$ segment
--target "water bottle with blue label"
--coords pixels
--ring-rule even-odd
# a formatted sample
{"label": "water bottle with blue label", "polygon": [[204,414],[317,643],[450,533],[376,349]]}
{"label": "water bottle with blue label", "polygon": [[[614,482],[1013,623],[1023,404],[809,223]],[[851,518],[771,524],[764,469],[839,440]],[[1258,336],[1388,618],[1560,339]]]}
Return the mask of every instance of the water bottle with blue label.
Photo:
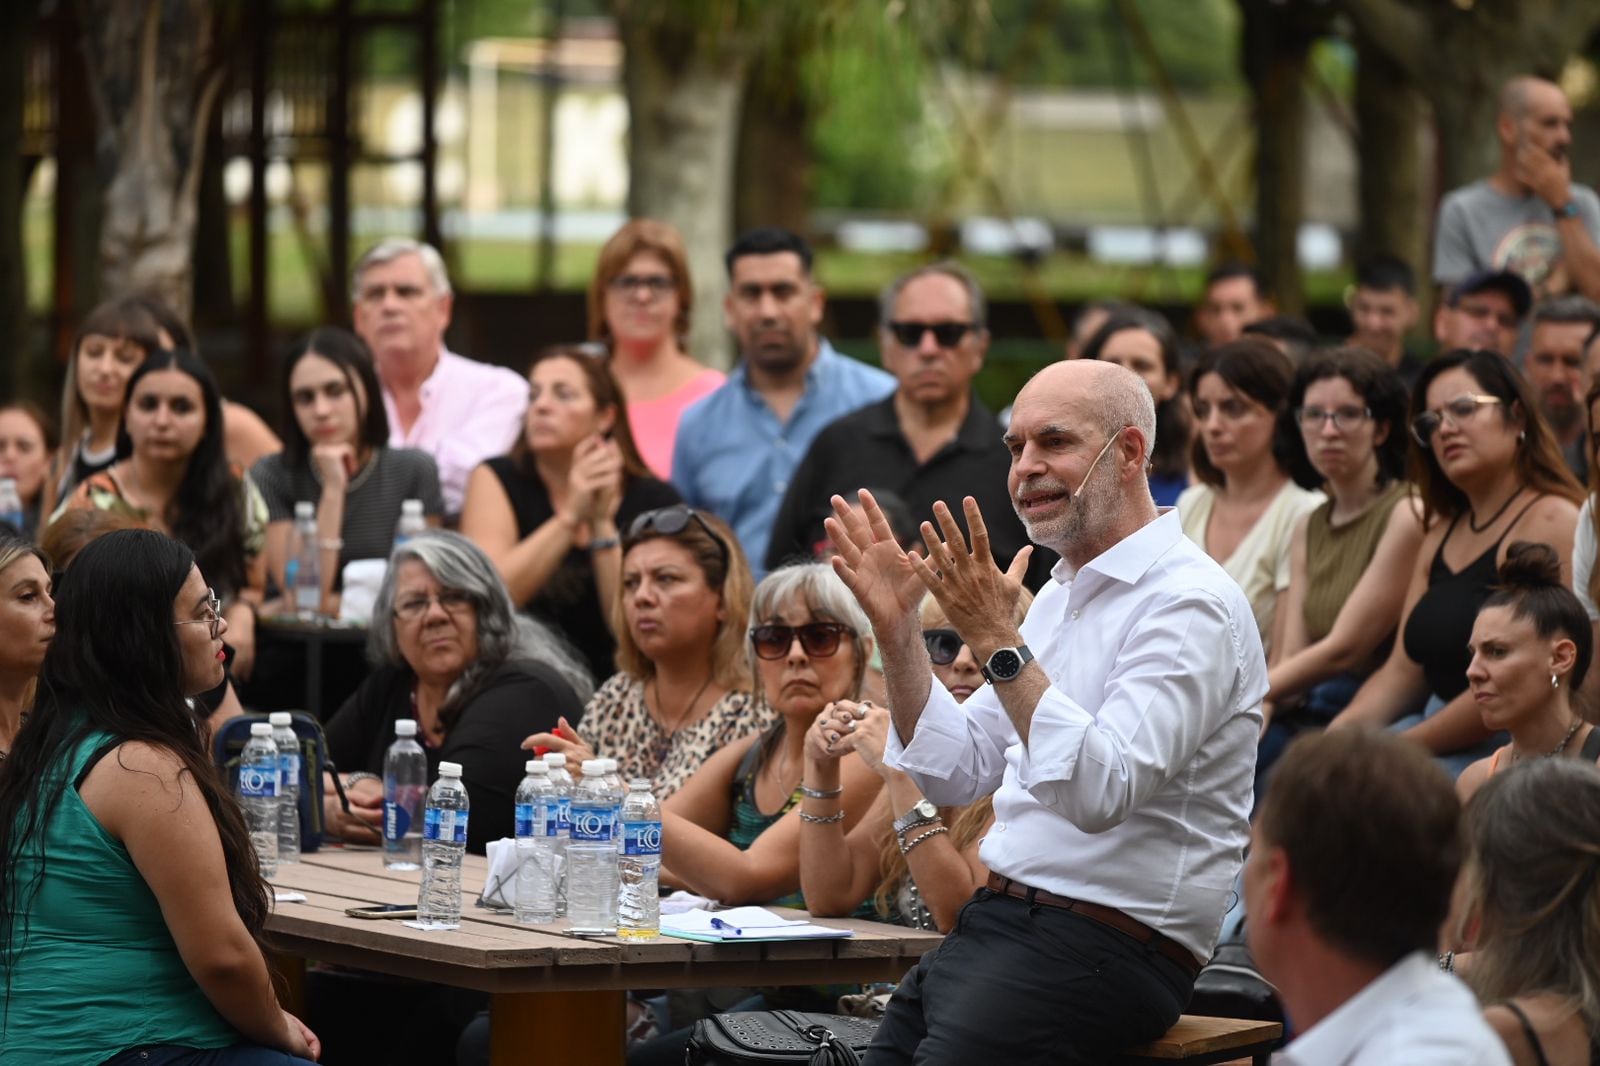
{"label": "water bottle with blue label", "polygon": [[26,520],[26,513],[16,480],[10,477],[2,477],[0,481],[0,522],[12,527],[16,534],[21,535],[24,531]]}
{"label": "water bottle with blue label", "polygon": [[238,781],[238,794],[252,844],[256,852],[260,874],[264,879],[275,876],[278,864],[279,754],[273,738],[273,726],[268,722],[254,722],[250,729],[251,738],[241,753]]}
{"label": "water bottle with blue label", "polygon": [[407,499],[402,501],[400,518],[397,523],[394,538],[394,546],[399,547],[416,535],[426,532],[428,528],[423,508],[423,502],[419,499]]}
{"label": "water bottle with blue label", "polygon": [[552,922],[556,919],[556,867],[555,844],[558,821],[556,794],[549,777],[549,766],[540,760],[531,760],[525,763],[526,775],[517,791],[515,799],[515,830],[517,861],[515,912],[517,922],[525,924],[542,924]]}
{"label": "water bottle with blue label", "polygon": [[629,790],[622,807],[622,842],[619,866],[619,889],[617,919],[618,936],[624,939],[653,939],[660,934],[659,894],[658,889],[661,857],[662,825],[660,805],[652,793],[649,779],[637,778],[629,782]]}
{"label": "water bottle with blue label", "polygon": [[416,739],[418,725],[414,719],[400,719],[395,722],[395,740],[387,750],[384,763],[384,808],[383,841],[385,868],[395,870],[415,870],[421,866],[422,821],[424,802],[428,791],[426,754]]}
{"label": "water bottle with blue label", "polygon": [[321,615],[321,593],[320,554],[315,505],[308,501],[296,502],[290,555],[286,565],[285,579],[294,604],[296,617],[302,621],[316,621]]}
{"label": "water bottle with blue label", "polygon": [[567,855],[571,834],[571,801],[575,786],[572,776],[566,768],[567,758],[564,753],[549,753],[543,756],[543,760],[550,768],[549,776],[556,795],[556,802],[552,809],[556,824],[554,832],[557,877],[556,892],[558,916],[565,916],[567,912],[567,878],[568,874]]}
{"label": "water bottle with blue label", "polygon": [[461,780],[462,766],[456,763],[441,762],[438,768],[440,776],[428,794],[424,818],[423,845],[423,873],[418,905],[418,920],[444,928],[459,928],[462,904],[461,869],[466,846],[469,810],[468,794]]}
{"label": "water bottle with blue label", "polygon": [[273,712],[269,716],[273,740],[278,752],[280,773],[278,828],[278,860],[280,864],[300,862],[301,834],[299,813],[301,762],[300,741],[292,726],[292,715],[288,712]]}
{"label": "water bottle with blue label", "polygon": [[613,840],[615,817],[611,794],[604,780],[602,764],[599,760],[587,760],[582,765],[582,780],[571,799],[571,838],[567,851],[567,887],[568,917],[574,931],[615,933],[618,892],[617,852]]}

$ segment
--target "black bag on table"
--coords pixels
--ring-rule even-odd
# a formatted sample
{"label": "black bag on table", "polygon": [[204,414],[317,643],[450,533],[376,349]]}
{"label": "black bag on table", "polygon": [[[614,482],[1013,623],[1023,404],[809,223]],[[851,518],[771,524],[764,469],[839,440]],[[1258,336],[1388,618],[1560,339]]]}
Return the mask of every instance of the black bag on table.
{"label": "black bag on table", "polygon": [[687,1066],[762,1066],[766,1064],[803,1064],[807,1066],[857,1066],[876,1033],[878,1021],[840,1015],[780,1010],[716,1014],[694,1023],[684,1057]]}

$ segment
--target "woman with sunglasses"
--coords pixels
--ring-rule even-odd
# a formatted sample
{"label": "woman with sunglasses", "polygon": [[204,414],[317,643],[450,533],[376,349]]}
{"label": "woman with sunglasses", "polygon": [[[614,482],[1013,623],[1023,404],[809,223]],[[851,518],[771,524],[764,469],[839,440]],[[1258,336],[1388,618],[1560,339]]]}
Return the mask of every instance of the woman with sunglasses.
{"label": "woman with sunglasses", "polygon": [[717,750],[771,726],[776,713],[755,696],[745,638],[753,581],[742,551],[730,528],[718,518],[682,505],[639,514],[624,539],[621,591],[614,609],[618,672],[603,684],[585,708],[583,736],[562,718],[553,732],[526,737],[521,746],[531,751],[545,749],[567,754],[569,768],[596,756],[617,758],[624,778],[647,777],[660,800],[677,791]]}
{"label": "woman with sunglasses", "polygon": [[32,706],[35,682],[55,629],[51,574],[47,555],[20,537],[0,531],[0,771]]}
{"label": "woman with sunglasses", "polygon": [[1582,490],[1570,474],[1553,435],[1519,371],[1495,352],[1458,350],[1430,361],[1420,376],[1411,403],[1413,480],[1422,499],[1426,530],[1407,591],[1400,636],[1382,667],[1366,681],[1333,725],[1391,725],[1430,750],[1454,776],[1498,745],[1483,721],[1468,686],[1469,646],[1474,620],[1495,584],[1509,544],[1521,540],[1550,544],[1568,575]]}
{"label": "woman with sunglasses", "polygon": [[220,683],[226,629],[192,553],[179,542],[146,529],[111,533],[82,550],[59,594],[56,633],[42,665],[34,713],[17,736],[0,781],[0,977],[6,1009],[0,1013],[0,1047],[18,1062],[128,1066],[289,1066],[319,1057],[319,1039],[279,1006],[260,938],[270,905],[242,817],[197,732],[185,698]]}
{"label": "woman with sunglasses", "polygon": [[502,574],[514,604],[563,631],[587,661],[592,677],[611,676],[616,648],[608,616],[618,594],[621,567],[620,532],[640,513],[681,502],[672,486],[650,475],[635,446],[620,389],[605,361],[573,346],[541,351],[529,369],[530,397],[524,432],[510,454],[481,464],[469,477],[460,530],[484,549]]}
{"label": "woman with sunglasses", "polygon": [[604,345],[610,356],[610,366],[626,402],[627,414],[639,452],[648,468],[662,479],[670,478],[672,453],[679,421],[686,407],[723,384],[725,375],[696,361],[687,351],[694,291],[681,235],[669,224],[649,219],[634,219],[624,224],[603,246],[588,291],[588,330],[590,340]]}
{"label": "woman with sunglasses", "polygon": [[1421,508],[1405,478],[1408,392],[1399,374],[1382,358],[1363,348],[1343,347],[1316,354],[1297,371],[1289,400],[1297,454],[1322,478],[1328,500],[1296,524],[1291,549],[1291,576],[1277,661],[1269,673],[1271,688],[1264,710],[1267,720],[1258,757],[1258,776],[1266,770],[1298,729],[1323,726],[1347,704],[1364,678],[1380,665],[1399,623],[1405,592],[1423,535]]}
{"label": "woman with sunglasses", "polygon": [[[663,806],[663,859],[669,879],[727,904],[804,905],[800,897],[800,830],[807,733],[819,714],[838,700],[858,700],[871,645],[868,625],[854,598],[826,564],[798,564],[772,572],[756,589],[749,616],[748,644],[763,698],[779,717],[771,728],[718,750]],[[852,829],[871,806],[882,783],[862,759],[844,760],[839,788],[828,790],[829,819]]]}
{"label": "woman with sunglasses", "polygon": [[[1198,484],[1191,485],[1178,499],[1177,507],[1184,533],[1224,567],[1243,589],[1251,605],[1265,650],[1272,654],[1287,612],[1279,609],[1290,582],[1290,544],[1296,523],[1325,500],[1321,493],[1303,488],[1294,480],[1289,432],[1282,419],[1294,371],[1287,357],[1266,340],[1247,338],[1208,349],[1189,377],[1196,427],[1192,458]],[[1310,472],[1298,471],[1310,483]]]}

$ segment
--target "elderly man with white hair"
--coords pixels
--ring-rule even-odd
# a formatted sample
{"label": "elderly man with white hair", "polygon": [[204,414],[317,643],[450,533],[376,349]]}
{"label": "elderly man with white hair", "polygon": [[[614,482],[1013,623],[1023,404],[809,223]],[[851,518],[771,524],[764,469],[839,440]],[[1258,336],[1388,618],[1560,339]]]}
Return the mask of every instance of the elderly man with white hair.
{"label": "elderly man with white hair", "polygon": [[[884,761],[907,772],[935,805],[963,805],[993,791],[995,822],[979,852],[992,877],[963,909],[951,934],[905,977],[889,1006],[866,1063],[1099,1063],[1170,1028],[1190,996],[1195,975],[1213,948],[1245,846],[1266,667],[1250,606],[1236,582],[1183,534],[1175,512],[1158,515],[1146,481],[1156,422],[1150,391],[1136,374],[1108,362],[1055,363],[1033,378],[1018,395],[1005,439],[1010,451],[1009,496],[1032,541],[1062,556],[1019,629],[1015,609],[1028,548],[1003,572],[991,556],[983,517],[971,496],[961,501],[972,537],[968,545],[945,502],[922,529],[927,555],[901,551],[868,493],[858,514],[836,496],[829,530],[841,552],[833,565],[865,609],[881,649],[893,723]],[[915,608],[929,591],[981,663],[989,683],[960,706],[933,676]],[[855,708],[846,702],[836,708],[842,738]]]}
{"label": "elderly man with white hair", "polygon": [[521,431],[529,396],[528,382],[518,373],[458,355],[446,349],[443,336],[452,316],[453,293],[441,255],[430,245],[408,239],[392,238],[379,243],[363,255],[353,270],[352,293],[354,328],[372,350],[389,420],[391,446],[417,448],[431,453],[437,462],[447,515],[460,515],[468,476],[481,461],[507,453]]}

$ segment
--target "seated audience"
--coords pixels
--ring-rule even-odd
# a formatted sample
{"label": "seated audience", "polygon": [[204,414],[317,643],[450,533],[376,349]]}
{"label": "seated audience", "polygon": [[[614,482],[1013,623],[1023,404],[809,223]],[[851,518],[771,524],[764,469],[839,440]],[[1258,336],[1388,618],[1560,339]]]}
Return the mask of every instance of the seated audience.
{"label": "seated audience", "polygon": [[1583,410],[1585,349],[1591,336],[1600,329],[1600,305],[1576,294],[1554,298],[1535,307],[1531,315],[1527,344],[1522,367],[1542,412],[1555,433],[1568,466],[1581,482],[1588,478],[1586,418]]}
{"label": "seated audience", "polygon": [[1600,907],[1600,885],[1593,873],[1600,854],[1594,827],[1600,823],[1600,771],[1561,759],[1535,760],[1486,782],[1466,808],[1464,832],[1467,850],[1462,889],[1475,934],[1466,979],[1484,1006],[1484,1018],[1502,1040],[1515,1066],[1586,1066],[1600,1058],[1600,937],[1594,918]]}
{"label": "seated audience", "polygon": [[1213,347],[1239,340],[1245,326],[1275,314],[1274,304],[1267,292],[1265,283],[1258,271],[1242,263],[1228,262],[1213,268],[1207,276],[1204,294],[1193,315],[1193,326],[1206,347]]}
{"label": "seated audience", "polygon": [[730,528],[721,520],[680,504],[638,515],[624,539],[621,588],[613,613],[618,642],[618,671],[594,694],[585,710],[583,736],[562,719],[554,732],[527,737],[521,747],[565,752],[570,768],[596,756],[616,758],[623,778],[648,777],[658,800],[671,795],[719,749],[771,726],[776,712],[755,695],[745,640],[753,584],[747,562]]}
{"label": "seated audience", "polygon": [[[1089,357],[1084,354],[1088,341],[1097,333],[1111,316],[1134,306],[1119,299],[1110,298],[1088,301],[1079,307],[1072,318],[1068,335],[1064,344],[1064,355],[1067,360]],[[1001,421],[1003,425],[1009,420],[1002,414]]]}
{"label": "seated audience", "polygon": [[1416,298],[1415,272],[1406,261],[1394,255],[1378,254],[1358,262],[1355,271],[1355,282],[1347,299],[1353,328],[1347,344],[1366,348],[1377,354],[1396,370],[1409,388],[1420,372],[1423,362],[1405,346],[1406,337],[1419,322],[1420,312]]}
{"label": "seated audience", "polygon": [[[1593,642],[1600,647],[1600,578],[1600,567],[1596,566],[1597,547],[1600,543],[1600,511],[1596,505],[1596,498],[1600,491],[1600,460],[1600,435],[1600,380],[1591,385],[1585,396],[1585,419],[1588,430],[1588,445],[1591,450],[1588,485],[1577,521],[1571,563],[1573,589],[1590,620]],[[1600,671],[1590,671],[1581,687],[1579,697],[1581,704],[1592,713],[1600,710]]]}
{"label": "seated audience", "polygon": [[1297,1036],[1273,1060],[1289,1066],[1412,1066],[1504,1066],[1510,1061],[1465,987],[1435,966],[1434,953],[1461,861],[1460,808],[1447,777],[1415,747],[1374,731],[1351,730],[1302,736],[1288,748],[1264,797],[1242,877],[1249,949],[1261,973],[1276,990]]}
{"label": "seated audience", "polygon": [[557,347],[538,354],[530,369],[531,393],[524,432],[509,455],[489,460],[472,472],[460,529],[486,551],[502,574],[515,604],[561,629],[584,656],[594,677],[609,677],[614,670],[615,643],[607,615],[617,597],[620,572],[620,532],[640,513],[680,501],[672,486],[651,476],[637,452],[618,386],[605,362],[578,349]]}
{"label": "seated audience", "polygon": [[1265,650],[1271,655],[1286,614],[1277,608],[1290,583],[1290,550],[1293,531],[1300,518],[1324,502],[1323,494],[1300,487],[1291,476],[1290,429],[1282,418],[1295,371],[1285,356],[1265,340],[1244,339],[1207,350],[1191,373],[1190,388],[1197,430],[1191,453],[1198,482],[1179,496],[1177,507],[1184,533],[1222,566],[1241,585],[1251,605]]}
{"label": "seated audience", "polygon": [[1600,760],[1600,730],[1586,723],[1573,706],[1573,695],[1592,664],[1593,645],[1588,619],[1578,599],[1562,581],[1559,555],[1546,544],[1512,543],[1499,570],[1499,582],[1479,610],[1469,645],[1471,658],[1466,677],[1486,730],[1509,735],[1509,743],[1467,767],[1457,780],[1457,790],[1464,802],[1491,777],[1517,763],[1538,758],[1573,757],[1592,764]]}
{"label": "seated audience", "polygon": [[118,440],[118,462],[80,483],[61,509],[119,510],[132,515],[151,528],[171,535],[188,546],[223,601],[234,655],[230,671],[239,678],[249,678],[255,657],[255,611],[264,593],[265,504],[249,475],[230,469],[224,454],[220,394],[210,370],[189,352],[161,350],[151,353],[128,379],[128,400]]}
{"label": "seated audience", "polygon": [[19,532],[28,537],[36,536],[41,521],[43,504],[47,491],[49,469],[55,444],[52,424],[46,415],[31,403],[13,402],[0,407],[0,478],[11,478],[15,482],[23,509],[23,522]]}
{"label": "seated audience", "polygon": [[282,383],[284,451],[260,459],[251,472],[267,506],[266,556],[268,572],[286,594],[290,592],[284,573],[293,541],[295,504],[315,503],[323,614],[338,616],[341,573],[353,560],[389,558],[403,501],[419,499],[430,525],[439,525],[445,510],[433,457],[416,449],[388,447],[389,428],[370,354],[357,336],[335,326],[316,329],[296,346],[286,362]]}
{"label": "seated audience", "polygon": [[33,715],[16,739],[0,781],[0,897],[8,901],[0,921],[0,967],[6,975],[6,1009],[0,1017],[0,1046],[19,1062],[135,1064],[144,1062],[303,1066],[321,1053],[317,1037],[280,1006],[260,939],[271,904],[238,805],[228,793],[196,728],[185,699],[222,681],[225,620],[189,548],[150,530],[112,532],[82,550],[60,591],[56,634],[42,668]]}
{"label": "seated audience", "polygon": [[1190,450],[1194,429],[1187,396],[1183,396],[1183,380],[1178,337],[1164,316],[1144,308],[1125,305],[1105,316],[1101,326],[1082,347],[1082,357],[1107,361],[1130,369],[1146,382],[1156,403],[1156,438],[1152,448],[1149,484],[1154,502],[1160,507],[1173,506],[1190,482]]}
{"label": "seated audience", "polygon": [[1363,685],[1334,725],[1392,725],[1442,759],[1453,776],[1496,747],[1475,706],[1467,684],[1468,644],[1474,619],[1493,586],[1509,545],[1519,540],[1543,542],[1555,549],[1567,573],[1581,495],[1523,378],[1509,362],[1492,351],[1460,351],[1437,357],[1425,367],[1411,401],[1413,481],[1423,502],[1425,533],[1406,595],[1399,639],[1384,664]]}
{"label": "seated audience", "polygon": [[1258,758],[1258,776],[1299,728],[1323,726],[1345,706],[1366,677],[1381,665],[1395,634],[1423,532],[1420,508],[1406,479],[1408,392],[1397,371],[1368,350],[1347,346],[1316,355],[1297,372],[1288,403],[1297,428],[1294,450],[1321,476],[1328,499],[1296,525],[1291,548],[1291,573],[1278,658],[1268,674],[1272,687],[1264,710],[1269,723]]}
{"label": "seated audience", "polygon": [[1248,324],[1241,331],[1241,337],[1256,337],[1267,341],[1279,349],[1297,367],[1320,345],[1320,339],[1314,328],[1304,318],[1288,315],[1274,315]]}
{"label": "seated audience", "polygon": [[431,530],[397,546],[376,600],[369,638],[369,657],[379,665],[325,726],[329,757],[347,775],[346,790],[355,817],[344,812],[332,787],[325,790],[325,812],[330,829],[356,842],[373,842],[382,813],[382,764],[398,718],[415,718],[433,782],[439,761],[460,762],[472,809],[467,848],[481,854],[489,841],[513,835],[513,802],[527,756],[516,746],[525,735],[553,729],[560,716],[576,723],[593,686],[581,666],[553,633],[517,614],[491,562],[475,545],[459,534]]}
{"label": "seated audience", "polygon": [[807,733],[819,715],[839,700],[858,700],[871,645],[869,627],[854,598],[826,564],[790,565],[771,574],[757,587],[749,616],[748,646],[765,700],[777,713],[778,721],[769,729],[718,750],[663,806],[663,861],[670,879],[726,904],[804,905],[799,894],[801,819],[828,817],[851,829],[870,808],[881,783],[862,759],[847,760],[841,770],[842,790],[811,800],[816,812],[801,811]]}
{"label": "seated audience", "polygon": [[20,537],[0,532],[0,771],[3,767],[33,703],[36,679],[55,630],[55,614],[50,567],[45,553]]}
{"label": "seated audience", "polygon": [[1510,360],[1514,353],[1522,321],[1532,306],[1532,292],[1521,277],[1509,271],[1487,271],[1470,276],[1448,290],[1435,312],[1433,328],[1439,351],[1445,353],[1459,349],[1491,350]]}
{"label": "seated audience", "polygon": [[719,388],[726,375],[697,362],[686,350],[693,304],[693,289],[682,237],[669,223],[637,218],[627,223],[604,244],[588,292],[589,338],[605,345],[610,355],[610,368],[621,390],[636,445],[645,464],[659,479],[669,479],[676,429],[686,407]]}

